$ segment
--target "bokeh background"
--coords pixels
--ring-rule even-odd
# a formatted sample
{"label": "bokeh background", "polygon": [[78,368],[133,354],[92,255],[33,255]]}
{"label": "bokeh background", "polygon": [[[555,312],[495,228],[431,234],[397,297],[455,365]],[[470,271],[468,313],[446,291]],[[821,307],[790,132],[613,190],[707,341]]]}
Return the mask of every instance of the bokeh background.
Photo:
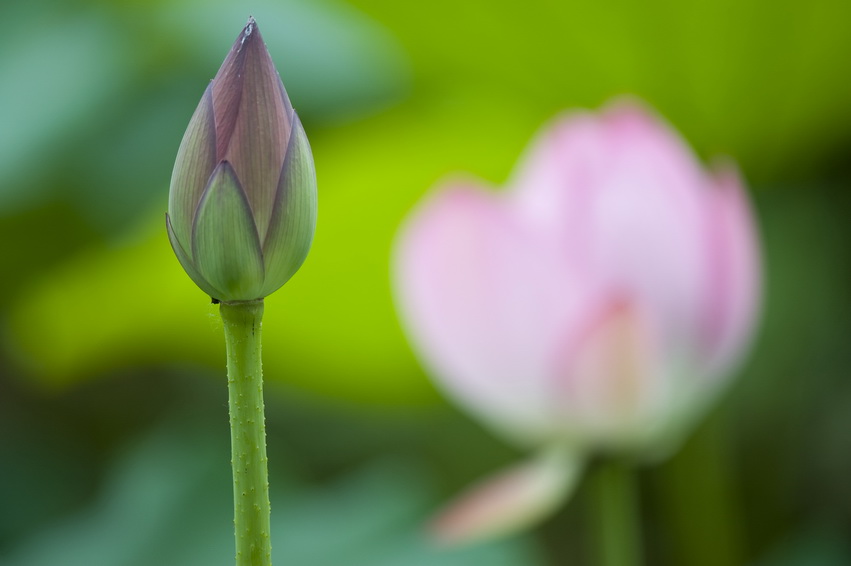
{"label": "bokeh background", "polygon": [[420,530],[430,513],[468,482],[516,459],[519,453],[443,400],[415,360],[397,323],[391,299],[388,260],[394,234],[407,211],[438,179],[461,170],[499,185],[541,123],[567,108],[598,108],[613,96],[632,93],[646,100],[682,132],[703,159],[732,155],[749,181],[764,243],[767,292],[760,338],[734,386],[673,459],[639,471],[647,564],[682,565],[834,566],[851,564],[851,252],[851,72],[851,4],[843,0],[741,0],[627,2],[436,0],[420,4],[391,0],[175,1],[37,0],[0,3],[0,563],[4,566],[228,565],[232,561],[230,475],[223,334],[215,309],[181,270],[167,243],[163,220],[173,159],[191,112],[249,14],[254,14],[312,142],[319,180],[319,224],[313,251],[297,276],[266,303],[265,359],[275,555],[280,564],[394,566],[593,564],[587,490],[582,488],[561,513],[533,531],[507,540],[454,551],[435,549]]}

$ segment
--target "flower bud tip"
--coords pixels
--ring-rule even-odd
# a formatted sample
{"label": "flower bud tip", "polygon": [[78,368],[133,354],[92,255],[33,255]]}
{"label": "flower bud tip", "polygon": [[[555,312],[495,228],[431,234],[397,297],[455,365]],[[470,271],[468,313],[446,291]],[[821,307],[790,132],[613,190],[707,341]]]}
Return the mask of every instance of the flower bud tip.
{"label": "flower bud tip", "polygon": [[256,22],[253,16],[250,15],[247,23],[243,30],[242,38],[239,44],[243,44],[249,37],[252,33],[256,26]]}

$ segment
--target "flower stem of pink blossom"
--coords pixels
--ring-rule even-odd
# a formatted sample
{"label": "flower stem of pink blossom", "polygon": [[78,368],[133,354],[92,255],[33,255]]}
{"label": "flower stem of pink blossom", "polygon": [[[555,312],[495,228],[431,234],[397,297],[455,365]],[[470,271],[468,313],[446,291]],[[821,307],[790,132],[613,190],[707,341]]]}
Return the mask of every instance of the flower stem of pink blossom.
{"label": "flower stem of pink blossom", "polygon": [[694,566],[737,566],[747,562],[743,533],[747,532],[742,522],[742,510],[733,468],[734,463],[730,440],[729,422],[720,412],[702,425],[683,447],[653,474],[655,485],[652,493],[659,494],[660,509],[670,534],[670,550],[673,563]]}
{"label": "flower stem of pink blossom", "polygon": [[596,564],[603,566],[641,566],[643,562],[643,554],[637,480],[633,469],[624,463],[613,459],[608,459],[601,462],[592,479],[593,495],[592,499],[596,550]]}

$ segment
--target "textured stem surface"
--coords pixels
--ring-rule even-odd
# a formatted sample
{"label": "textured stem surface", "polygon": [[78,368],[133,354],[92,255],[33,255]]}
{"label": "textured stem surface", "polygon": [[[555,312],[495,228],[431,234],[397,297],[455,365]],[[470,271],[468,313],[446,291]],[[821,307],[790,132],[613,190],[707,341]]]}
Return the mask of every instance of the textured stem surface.
{"label": "textured stem surface", "polygon": [[608,460],[600,464],[593,479],[594,498],[593,499],[596,536],[597,560],[601,566],[639,566],[643,563],[641,537],[639,506],[635,474],[631,469],[622,463],[614,460]]}
{"label": "textured stem surface", "polygon": [[222,304],[220,310],[223,321],[226,341],[234,491],[234,517],[237,566],[271,566],[270,515],[261,358],[261,322],[263,311],[263,300],[253,302]]}

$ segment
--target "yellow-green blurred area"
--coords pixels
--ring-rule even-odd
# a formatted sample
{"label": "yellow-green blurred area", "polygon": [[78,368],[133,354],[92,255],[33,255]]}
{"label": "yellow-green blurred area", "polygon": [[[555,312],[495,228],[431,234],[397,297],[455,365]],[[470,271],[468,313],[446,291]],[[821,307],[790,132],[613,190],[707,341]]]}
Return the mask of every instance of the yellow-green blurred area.
{"label": "yellow-green blurred area", "polygon": [[319,221],[313,250],[296,278],[267,300],[264,337],[275,556],[280,565],[499,566],[593,564],[584,490],[543,527],[510,540],[449,552],[432,547],[420,529],[431,511],[467,482],[519,456],[443,400],[412,356],[398,325],[390,294],[389,260],[394,235],[407,211],[437,181],[460,171],[500,185],[540,124],[567,108],[597,108],[616,95],[640,96],[670,121],[706,161],[721,154],[734,157],[751,186],[765,247],[767,293],[760,339],[735,386],[674,459],[639,472],[648,565],[838,566],[851,563],[851,300],[851,160],[851,3],[844,0],[590,2],[463,0],[412,3],[386,0],[178,1],[38,0],[0,4],[0,564],[7,566],[221,565],[232,563],[229,464],[223,336],[216,310],[182,271],[166,240],[164,218],[173,159],[193,109],[249,14],[255,16],[312,143],[319,185]]}

